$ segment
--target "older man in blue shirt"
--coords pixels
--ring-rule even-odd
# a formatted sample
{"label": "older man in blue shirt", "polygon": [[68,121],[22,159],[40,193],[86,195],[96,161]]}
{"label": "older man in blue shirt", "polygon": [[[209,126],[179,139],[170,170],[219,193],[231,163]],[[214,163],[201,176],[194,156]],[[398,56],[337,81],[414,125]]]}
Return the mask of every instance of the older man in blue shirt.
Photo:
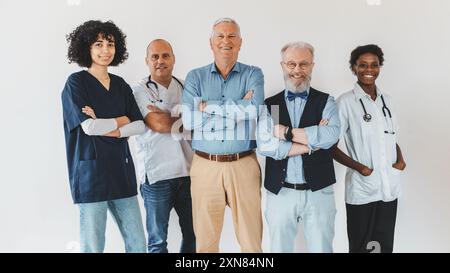
{"label": "older man in blue shirt", "polygon": [[332,244],[334,236],[335,203],[333,188],[335,181],[333,162],[330,149],[338,140],[340,129],[340,123],[335,101],[333,97],[309,86],[313,67],[314,48],[306,42],[294,42],[284,46],[281,51],[282,59],[281,64],[284,74],[286,89],[267,99],[258,123],[258,152],[266,156],[265,177],[264,185],[267,190],[267,200],[265,214],[269,229],[272,252],[293,252],[298,223],[302,222],[308,251],[313,252],[332,252]]}
{"label": "older man in blue shirt", "polygon": [[183,125],[186,129],[193,130],[192,147],[195,151],[191,169],[191,187],[194,228],[197,241],[197,252],[218,252],[225,208],[227,204],[231,209],[236,235],[241,247],[241,252],[261,252],[262,228],[261,205],[261,173],[254,151],[256,147],[255,132],[259,108],[264,102],[264,78],[260,68],[236,62],[242,42],[239,26],[232,18],[221,18],[214,23],[210,43],[214,56],[214,63],[190,71],[187,76],[183,96],[184,109],[182,115]]}

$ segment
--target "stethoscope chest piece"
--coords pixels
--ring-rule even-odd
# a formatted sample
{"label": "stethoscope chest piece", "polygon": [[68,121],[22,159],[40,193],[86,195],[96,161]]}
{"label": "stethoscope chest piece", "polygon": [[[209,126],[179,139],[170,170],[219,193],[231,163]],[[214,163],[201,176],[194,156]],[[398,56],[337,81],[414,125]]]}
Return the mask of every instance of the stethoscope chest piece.
{"label": "stethoscope chest piece", "polygon": [[359,100],[363,109],[364,112],[363,119],[365,122],[370,122],[372,118],[372,117],[366,110],[363,102],[362,101],[361,97]]}

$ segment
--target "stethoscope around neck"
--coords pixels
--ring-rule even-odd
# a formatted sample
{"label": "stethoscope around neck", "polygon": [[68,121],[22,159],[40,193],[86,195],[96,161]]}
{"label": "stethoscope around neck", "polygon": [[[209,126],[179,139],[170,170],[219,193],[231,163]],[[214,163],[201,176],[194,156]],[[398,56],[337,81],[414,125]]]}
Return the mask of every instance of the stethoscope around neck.
{"label": "stethoscope around neck", "polygon": [[[392,115],[390,110],[387,106],[384,99],[383,95],[380,95],[382,102],[383,106],[382,107],[382,111],[385,118],[385,119],[387,118],[386,111],[389,116],[390,122],[392,128]],[[364,104],[361,98],[359,100],[363,109],[364,112],[363,119],[366,122],[370,122],[372,119],[372,115],[367,112]],[[395,134],[393,127],[392,130],[391,131],[385,130],[384,133],[391,134]]]}
{"label": "stethoscope around neck", "polygon": [[[157,83],[155,82],[151,79],[151,75],[149,75],[148,80],[146,83],[147,88],[151,91],[150,84],[154,86],[157,92],[156,94],[153,94],[155,98],[157,98],[159,99],[153,100],[149,100],[153,103],[159,102],[162,103],[163,101],[163,100],[159,98],[159,93],[159,89]],[[184,85],[182,84],[180,80],[173,76],[172,75],[172,79],[174,79],[184,90]]]}

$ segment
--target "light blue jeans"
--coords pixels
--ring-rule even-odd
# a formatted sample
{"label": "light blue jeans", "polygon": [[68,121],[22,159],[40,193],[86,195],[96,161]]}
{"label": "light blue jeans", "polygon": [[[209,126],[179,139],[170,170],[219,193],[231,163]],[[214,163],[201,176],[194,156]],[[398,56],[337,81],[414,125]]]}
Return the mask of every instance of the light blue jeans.
{"label": "light blue jeans", "polygon": [[146,253],[146,242],[137,196],[132,197],[100,202],[78,204],[80,211],[80,250],[84,253],[103,253],[105,244],[105,236],[107,217],[107,211],[109,210],[119,228],[125,244],[125,252]]}
{"label": "light blue jeans", "polygon": [[302,191],[283,187],[277,195],[267,191],[266,200],[266,206],[265,215],[269,230],[270,238],[270,252],[285,253],[293,252],[295,239],[297,232],[298,224],[302,223],[303,227],[303,231],[308,252],[321,253],[331,253],[333,250],[332,246],[334,235],[335,216],[336,212],[333,185],[332,185],[321,190],[313,192],[310,190]]}

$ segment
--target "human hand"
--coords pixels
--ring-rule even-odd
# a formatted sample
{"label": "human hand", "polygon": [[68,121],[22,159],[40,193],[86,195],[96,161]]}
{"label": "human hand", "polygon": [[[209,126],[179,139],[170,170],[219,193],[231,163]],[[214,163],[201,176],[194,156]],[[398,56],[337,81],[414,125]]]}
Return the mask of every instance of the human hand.
{"label": "human hand", "polygon": [[281,124],[278,124],[274,126],[273,133],[274,136],[279,139],[286,140],[285,138],[285,134],[286,130],[288,127]]}
{"label": "human hand", "polygon": [[405,169],[406,165],[407,164],[403,161],[399,161],[401,162],[397,162],[393,164],[392,163],[392,167],[401,171],[403,171]]}
{"label": "human hand", "polygon": [[373,169],[371,169],[364,165],[362,165],[361,168],[360,167],[358,171],[361,175],[366,176],[372,175],[371,174],[373,171]]}
{"label": "human hand", "polygon": [[120,116],[122,117],[117,117],[116,120],[117,124],[117,128],[119,128],[125,125],[130,123],[131,122],[129,118],[126,116]]}
{"label": "human hand", "polygon": [[244,97],[242,98],[245,100],[251,100],[253,96],[253,90],[248,90]]}
{"label": "human hand", "polygon": [[323,119],[319,122],[319,126],[324,126],[328,125],[328,120],[327,119]]}
{"label": "human hand", "polygon": [[83,113],[89,116],[93,119],[96,119],[96,116],[94,111],[91,107],[87,106],[86,106],[81,109]]}
{"label": "human hand", "polygon": [[161,109],[154,105],[148,105],[147,108],[148,109],[153,112],[158,113],[164,112],[161,110]]}
{"label": "human hand", "polygon": [[200,112],[204,112],[207,105],[207,102],[205,101],[201,101],[199,104],[199,110]]}

